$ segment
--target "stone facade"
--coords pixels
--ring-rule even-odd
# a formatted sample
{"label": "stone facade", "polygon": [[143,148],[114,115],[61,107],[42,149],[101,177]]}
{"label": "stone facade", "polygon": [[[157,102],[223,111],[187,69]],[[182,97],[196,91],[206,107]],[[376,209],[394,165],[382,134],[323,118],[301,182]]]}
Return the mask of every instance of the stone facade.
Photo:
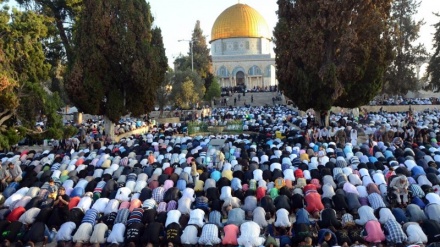
{"label": "stone facade", "polygon": [[266,38],[229,38],[216,40],[211,43],[211,49],[214,73],[219,78],[219,82],[222,87],[232,87],[242,85],[246,85],[247,89],[251,89],[255,87],[265,87],[277,85],[275,78],[275,62],[272,45],[270,40]]}

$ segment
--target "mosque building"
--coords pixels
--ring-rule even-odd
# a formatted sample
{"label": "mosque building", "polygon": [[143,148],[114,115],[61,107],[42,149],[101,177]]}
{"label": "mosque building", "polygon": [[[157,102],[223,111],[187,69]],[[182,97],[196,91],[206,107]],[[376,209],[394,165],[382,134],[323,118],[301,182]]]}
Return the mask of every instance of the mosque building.
{"label": "mosque building", "polygon": [[272,32],[269,27],[263,16],[251,7],[245,4],[238,3],[224,10],[217,18],[211,30],[211,51],[213,66],[213,70],[219,79],[219,83],[223,87],[246,86],[247,90],[259,87],[263,88],[276,85],[275,70],[275,57],[272,45]]}

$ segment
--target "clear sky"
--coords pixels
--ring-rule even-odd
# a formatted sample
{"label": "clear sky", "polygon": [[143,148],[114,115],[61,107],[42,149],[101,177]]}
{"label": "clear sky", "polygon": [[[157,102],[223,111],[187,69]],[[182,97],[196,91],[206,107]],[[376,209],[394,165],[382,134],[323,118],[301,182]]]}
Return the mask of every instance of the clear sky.
{"label": "clear sky", "polygon": [[[277,22],[277,17],[276,12],[278,8],[275,0],[180,0],[147,0],[151,6],[152,13],[155,18],[155,24],[161,28],[168,59],[171,67],[174,60],[180,53],[187,54],[189,50],[189,46],[188,42],[178,42],[178,40],[191,38],[192,31],[197,20],[200,20],[204,35],[208,35],[207,40],[210,40],[211,29],[217,17],[227,8],[239,2],[247,4],[257,10],[265,19],[272,31]],[[431,25],[440,21],[440,18],[435,17],[431,12],[436,12],[440,13],[440,0],[422,0],[419,12],[416,17],[416,20],[424,19],[426,23],[421,29],[420,36],[421,34],[420,42],[424,43],[429,52],[432,50],[432,37],[435,30]]]}

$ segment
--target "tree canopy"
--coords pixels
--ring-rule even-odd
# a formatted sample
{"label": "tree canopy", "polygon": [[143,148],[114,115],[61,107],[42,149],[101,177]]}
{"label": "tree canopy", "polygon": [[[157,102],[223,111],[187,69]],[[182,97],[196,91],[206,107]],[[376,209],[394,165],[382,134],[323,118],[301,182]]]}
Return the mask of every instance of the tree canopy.
{"label": "tree canopy", "polygon": [[274,31],[277,74],[280,88],[302,111],[311,108],[319,111],[328,110],[333,106],[356,107],[370,101],[382,87],[384,73],[392,57],[388,23],[392,0],[369,1],[365,0],[356,1],[348,0],[335,1],[327,0],[318,0],[314,1],[304,0],[278,0],[278,15],[279,19]]}
{"label": "tree canopy", "polygon": [[393,48],[394,58],[392,62],[388,68],[385,76],[385,80],[382,92],[392,95],[404,95],[411,91],[417,91],[421,86],[417,77],[415,68],[419,65],[419,63],[425,60],[426,54],[425,47],[421,44],[416,45],[412,44],[419,38],[419,33],[421,25],[423,25],[423,20],[415,21],[414,17],[420,5],[420,2],[415,0],[395,0],[392,5],[390,24],[390,35]]}
{"label": "tree canopy", "polygon": [[193,30],[191,41],[190,40],[189,45],[188,56],[180,56],[174,61],[176,69],[180,70],[191,69],[191,61],[192,57],[191,50],[191,43],[192,41],[193,59],[194,71],[199,74],[201,78],[205,81],[205,88],[209,88],[210,85],[214,78],[212,74],[212,59],[210,55],[209,56],[210,50],[207,46],[206,38],[200,26],[200,22],[201,21],[197,20]]}
{"label": "tree canopy", "polygon": [[202,78],[196,73],[189,70],[183,71],[179,70],[169,75],[172,79],[172,89],[171,93],[170,98],[173,99],[175,105],[183,109],[189,109],[193,107],[202,100],[206,90]]}
{"label": "tree canopy", "polygon": [[207,90],[206,89],[205,99],[209,101],[213,100],[215,98],[221,97],[221,87],[216,78],[214,78],[214,79]]}
{"label": "tree canopy", "polygon": [[136,117],[152,110],[154,106],[156,89],[164,77],[167,68],[163,45],[159,29],[152,29],[153,18],[150,9],[150,5],[142,0],[129,0],[125,1],[111,0],[84,0],[83,8],[74,35],[74,42],[73,57],[68,69],[66,88],[73,103],[83,112],[96,115],[104,115],[114,122],[118,121],[120,117],[129,113]]}
{"label": "tree canopy", "polygon": [[[44,119],[46,123],[47,130],[62,128],[61,118],[55,111],[62,105],[57,94],[49,94],[44,88],[42,82],[47,80],[51,66],[46,59],[44,48],[41,41],[47,38],[48,34],[50,19],[33,11],[20,11],[16,9],[10,10],[6,8],[0,11],[0,123],[1,129],[0,144],[0,148],[6,148],[16,143],[17,139],[26,134],[35,134],[32,129],[35,125],[37,118]],[[55,130],[39,134],[39,138],[48,137],[59,137]]]}
{"label": "tree canopy", "polygon": [[[436,30],[434,34],[433,43],[434,54],[432,54],[432,56],[429,62],[429,64],[427,68],[427,74],[426,76],[428,80],[428,88],[436,92],[440,92],[440,20],[434,26]],[[440,14],[437,13],[436,16],[440,19]]]}
{"label": "tree canopy", "polygon": [[[54,48],[47,50],[56,54],[64,59],[65,55],[67,60],[71,60],[73,55],[72,52],[72,41],[74,24],[78,19],[82,8],[83,0],[58,0],[54,1],[42,0],[16,0],[20,5],[28,10],[32,10],[50,18],[53,27],[50,31],[54,34],[46,45],[47,48]],[[54,32],[56,28],[57,32]]]}

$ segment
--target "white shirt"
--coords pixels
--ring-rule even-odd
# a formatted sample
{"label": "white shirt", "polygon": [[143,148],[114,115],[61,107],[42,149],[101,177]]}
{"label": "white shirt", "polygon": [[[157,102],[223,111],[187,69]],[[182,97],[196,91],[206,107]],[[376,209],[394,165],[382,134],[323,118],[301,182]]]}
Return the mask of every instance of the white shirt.
{"label": "white shirt", "polygon": [[238,237],[237,241],[239,245],[244,246],[258,246],[263,245],[263,244],[265,240],[264,238],[260,237],[260,228],[258,224],[252,221],[249,221],[242,224],[241,223],[240,230],[240,237]]}
{"label": "white shirt", "polygon": [[194,189],[190,188],[185,188],[182,194],[182,198],[187,198],[191,200],[191,202],[194,202],[195,198],[194,197]]}
{"label": "white shirt", "polygon": [[311,180],[311,178],[312,180],[311,175],[309,170],[304,170],[303,173],[305,179],[307,180]]}
{"label": "white shirt", "polygon": [[425,185],[433,186],[432,185],[432,183],[427,179],[426,175],[419,175],[417,179],[417,181],[420,186]]}
{"label": "white shirt", "polygon": [[359,168],[359,173],[361,177],[368,176],[370,176],[368,170],[365,168],[361,168],[360,170]]}
{"label": "white shirt", "polygon": [[362,183],[365,187],[366,186],[371,183],[373,183],[373,181],[371,177],[369,176],[366,176],[362,177]]}
{"label": "white shirt", "polygon": [[[182,213],[178,210],[170,210],[167,214],[167,220],[166,218],[165,229],[169,224],[173,223],[175,223],[179,224],[179,220]],[[179,205],[180,207],[180,202]]]}
{"label": "white shirt", "polygon": [[350,183],[354,185],[362,185],[362,181],[361,180],[357,174],[349,174],[348,177]]}
{"label": "white shirt", "polygon": [[33,224],[35,221],[35,219],[39,213],[40,213],[41,209],[36,207],[33,207],[28,210],[23,214],[20,216],[19,221],[24,224],[29,225]]}
{"label": "white shirt", "polygon": [[68,241],[72,240],[72,234],[76,227],[76,223],[70,221],[68,222],[63,223],[57,233],[56,238],[57,241]]}
{"label": "white shirt", "polygon": [[64,181],[63,186],[63,187],[67,189],[68,188],[73,188],[74,183],[73,180],[67,179],[69,180]]}
{"label": "white shirt", "polygon": [[295,181],[295,178],[293,169],[287,169],[283,171],[284,179],[287,179],[293,181],[291,182]]}
{"label": "white shirt", "polygon": [[223,186],[221,189],[221,194],[219,199],[224,201],[225,200],[228,198],[232,197],[232,190],[230,186]]}
{"label": "white shirt", "polygon": [[253,178],[257,181],[258,181],[263,178],[263,171],[261,169],[257,169],[253,171]]}
{"label": "white shirt", "polygon": [[323,198],[329,198],[331,199],[335,194],[334,188],[330,185],[328,184],[324,184],[322,187],[323,194],[322,195]]}
{"label": "white shirt", "polygon": [[5,200],[4,205],[4,206],[9,207],[13,206],[16,203],[23,197],[24,197],[23,195],[16,193],[15,193],[10,196],[10,197]]}
{"label": "white shirt", "polygon": [[93,199],[92,198],[88,196],[85,196],[81,198],[77,206],[75,207],[80,208],[84,211],[84,213],[88,210],[90,209]]}
{"label": "white shirt", "polygon": [[372,220],[376,220],[377,222],[377,218],[374,215],[374,209],[368,206],[362,206],[358,209],[358,213],[360,217],[360,219],[356,219],[355,222],[356,224],[364,226],[368,221]]}
{"label": "white shirt", "polygon": [[380,217],[379,221],[381,224],[385,224],[386,221],[391,220],[391,219],[396,220],[394,216],[389,208],[381,208],[379,212],[379,217]]}
{"label": "white shirt", "polygon": [[93,176],[95,178],[97,178],[100,177],[98,178],[102,177],[103,171],[103,169],[95,169]]}
{"label": "white shirt", "polygon": [[94,226],[94,229],[90,239],[90,243],[93,244],[103,244],[106,242],[105,235],[108,229],[108,227],[106,224],[102,223],[99,223]]}
{"label": "white shirt", "polygon": [[126,181],[125,187],[127,187],[130,191],[134,191],[135,190],[136,182],[134,181],[128,181],[127,183]]}
{"label": "white shirt", "polygon": [[121,244],[124,243],[124,236],[126,228],[125,224],[123,223],[118,223],[114,225],[110,234],[107,239],[107,243],[117,243]]}
{"label": "white shirt", "polygon": [[270,166],[270,171],[272,172],[276,169],[280,170],[281,172],[282,168],[282,167],[280,163],[272,163]]}
{"label": "white shirt", "polygon": [[440,196],[434,193],[429,193],[424,197],[430,202],[428,203],[433,203],[440,204]]}
{"label": "white shirt", "polygon": [[377,173],[373,174],[373,178],[376,185],[385,184],[386,184],[386,182],[385,178],[383,174],[379,172],[375,172]]}
{"label": "white shirt", "polygon": [[408,160],[410,159],[406,160],[405,161],[404,163],[405,165],[408,169],[409,170],[411,171],[412,169],[413,168],[418,165],[416,163],[414,160]]}
{"label": "white shirt", "polygon": [[183,214],[189,214],[191,211],[191,206],[192,202],[191,199],[184,197],[183,197],[178,200],[178,211],[179,211]]}
{"label": "white shirt", "polygon": [[145,188],[147,186],[147,182],[142,180],[138,180],[135,185],[134,190],[134,192],[140,193],[144,187]]}
{"label": "white shirt", "polygon": [[257,223],[260,227],[261,228],[265,228],[268,224],[268,223],[265,217],[266,213],[263,207],[258,207],[254,209],[253,214],[252,213],[253,218],[252,220]]}
{"label": "white shirt", "polygon": [[190,214],[190,218],[188,224],[196,225],[199,227],[203,227],[204,223],[204,219],[205,213],[203,210],[199,209],[193,209],[195,210],[191,210]]}
{"label": "white shirt", "polygon": [[411,224],[407,227],[406,232],[408,238],[407,240],[408,244],[424,244],[428,242],[428,239],[426,235],[418,224]]}
{"label": "white shirt", "polygon": [[74,188],[80,187],[84,189],[85,189],[86,185],[87,187],[88,181],[84,179],[80,179],[77,184],[76,184]]}
{"label": "white shirt", "polygon": [[121,187],[123,188],[119,188],[117,192],[115,200],[116,199],[122,201],[130,201],[130,195],[132,191],[130,189],[126,187]]}
{"label": "white shirt", "polygon": [[359,194],[359,197],[368,197],[368,193],[366,187],[364,186],[357,186],[356,188]]}
{"label": "white shirt", "polygon": [[104,215],[107,215],[114,212],[117,212],[119,207],[120,203],[118,200],[114,199],[113,199],[109,201],[108,202],[104,210]]}
{"label": "white shirt", "polygon": [[96,209],[99,213],[104,213],[107,205],[109,201],[109,198],[100,198],[93,204],[92,208]]}
{"label": "white shirt", "polygon": [[196,236],[198,235],[198,230],[196,226],[192,225],[187,225],[185,229],[183,231],[181,237],[181,243],[184,244],[195,245],[198,243],[198,239],[200,239]]}
{"label": "white shirt", "polygon": [[282,208],[276,211],[276,220],[274,224],[275,227],[290,227],[291,225],[289,217],[289,213],[286,209]]}

